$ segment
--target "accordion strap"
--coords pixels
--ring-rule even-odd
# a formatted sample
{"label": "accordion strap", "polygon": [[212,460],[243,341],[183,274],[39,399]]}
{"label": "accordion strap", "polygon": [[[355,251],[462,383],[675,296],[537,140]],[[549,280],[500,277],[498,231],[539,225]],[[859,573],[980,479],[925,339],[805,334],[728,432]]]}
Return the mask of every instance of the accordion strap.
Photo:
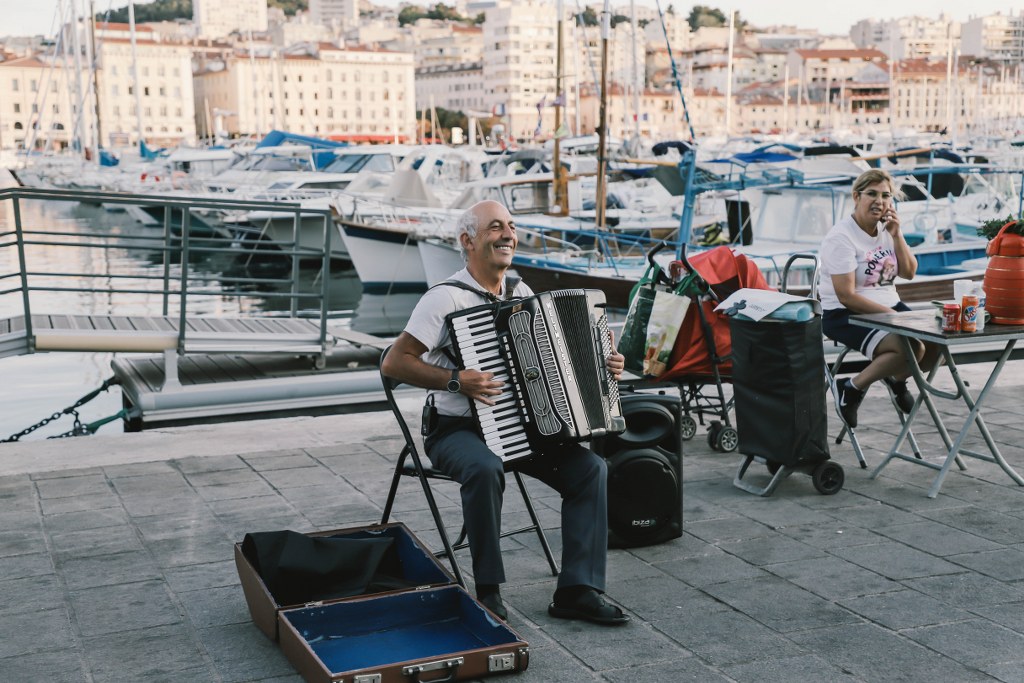
{"label": "accordion strap", "polygon": [[[485,290],[479,289],[459,280],[444,280],[434,285],[431,289],[442,286],[451,286],[478,294],[488,301],[493,303],[500,302],[502,299],[490,292]],[[513,278],[506,276],[504,281],[505,287],[505,293],[504,300],[511,300],[513,297],[514,290],[521,280],[520,278]]]}

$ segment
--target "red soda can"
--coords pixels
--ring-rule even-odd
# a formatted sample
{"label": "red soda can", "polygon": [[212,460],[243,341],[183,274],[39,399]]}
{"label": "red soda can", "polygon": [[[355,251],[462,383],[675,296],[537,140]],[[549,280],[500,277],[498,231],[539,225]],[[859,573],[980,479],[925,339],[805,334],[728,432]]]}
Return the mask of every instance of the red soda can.
{"label": "red soda can", "polygon": [[961,312],[961,331],[965,333],[974,333],[977,329],[977,319],[979,300],[977,296],[973,295],[966,295],[962,297]]}
{"label": "red soda can", "polygon": [[960,332],[961,315],[960,304],[954,303],[947,303],[943,305],[942,332]]}

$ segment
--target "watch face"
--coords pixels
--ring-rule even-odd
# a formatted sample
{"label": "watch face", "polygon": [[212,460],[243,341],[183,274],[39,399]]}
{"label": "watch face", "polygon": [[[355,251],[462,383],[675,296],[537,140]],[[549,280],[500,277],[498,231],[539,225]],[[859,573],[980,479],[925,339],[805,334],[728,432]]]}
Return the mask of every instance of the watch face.
{"label": "watch face", "polygon": [[461,388],[461,383],[457,380],[450,380],[447,386],[449,392],[454,393],[458,393]]}

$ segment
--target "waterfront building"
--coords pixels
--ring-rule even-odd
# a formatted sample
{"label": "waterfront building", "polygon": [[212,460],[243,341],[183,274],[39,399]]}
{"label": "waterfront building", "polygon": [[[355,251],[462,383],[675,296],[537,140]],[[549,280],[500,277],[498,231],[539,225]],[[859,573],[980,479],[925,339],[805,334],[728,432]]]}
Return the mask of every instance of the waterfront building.
{"label": "waterfront building", "polygon": [[413,64],[412,54],[361,47],[320,44],[300,50],[274,51],[254,56],[243,50],[237,50],[218,63],[211,63],[195,75],[196,115],[202,135],[262,135],[274,128],[354,142],[387,142],[413,140],[415,128]]}
{"label": "waterfront building", "polygon": [[808,86],[836,81],[851,80],[868,63],[883,64],[886,60],[885,54],[876,49],[798,49],[790,52],[788,56],[789,70],[790,74],[802,80]]}
{"label": "waterfront building", "polygon": [[309,0],[309,14],[312,22],[324,25],[339,25],[347,28],[357,26],[360,18],[359,5],[359,0]]}
{"label": "waterfront building", "polygon": [[421,20],[411,29],[412,47],[416,68],[421,69],[445,65],[459,66],[483,61],[483,29],[478,26],[470,26],[457,22],[444,22],[426,35],[420,24],[428,20]]}
{"label": "waterfront building", "polygon": [[195,143],[196,137],[192,72],[192,46],[187,43],[159,41],[155,33],[153,39],[140,38],[137,31],[134,53],[134,75],[132,71],[133,52],[130,38],[125,34],[110,33],[97,40],[97,79],[99,91],[100,132],[103,145],[115,147],[138,144],[139,133],[152,146],[173,146],[183,143]]}
{"label": "waterfront building", "polygon": [[74,127],[77,116],[77,106],[72,97],[76,82],[74,69],[65,67],[63,61],[33,54],[20,57],[9,55],[0,63],[0,148],[63,149],[70,145],[74,137]]}
{"label": "waterfront building", "polygon": [[936,20],[918,16],[908,16],[884,21],[869,19],[858,21],[850,30],[850,38],[858,48],[873,48],[883,52],[889,59],[945,59],[950,52],[959,47],[961,35],[961,23],[952,20],[947,14],[940,14]]}
{"label": "waterfront building", "polygon": [[[611,137],[630,139],[638,130],[641,136],[654,140],[677,140],[690,138],[684,118],[682,103],[676,89],[653,90],[648,88],[634,98],[632,91],[614,83],[609,88],[607,103],[608,133]],[[580,135],[595,134],[600,114],[600,100],[597,89],[588,84],[581,87],[579,101]],[[684,91],[690,105],[693,93]],[[570,108],[566,118],[576,115]],[[639,110],[634,109],[634,103],[639,104]]]}
{"label": "waterfront building", "polygon": [[220,38],[235,32],[243,35],[249,32],[265,32],[268,28],[268,9],[267,0],[232,0],[228,2],[221,0],[193,0],[193,20],[198,36],[206,38]]}
{"label": "waterfront building", "polygon": [[962,49],[961,54],[1002,62],[1007,64],[1024,65],[1024,10],[1018,10],[1016,14],[998,14],[974,18],[964,23],[961,32]]}
{"label": "waterfront building", "polygon": [[[283,47],[301,43],[310,43],[329,42],[336,36],[329,25],[313,21],[309,13],[301,12],[292,17],[287,17],[281,13],[280,18],[271,20],[268,30],[269,41],[274,45]],[[244,38],[248,41],[248,34]]]}
{"label": "waterfront building", "polygon": [[523,139],[533,139],[536,131],[553,130],[553,113],[549,114],[544,105],[555,100],[556,34],[557,17],[554,3],[540,0],[498,0],[495,7],[487,9],[483,26],[484,57],[483,64],[484,87],[486,94],[485,109],[503,114],[508,124],[508,131],[512,136]]}
{"label": "waterfront building", "polygon": [[415,100],[417,110],[433,107],[462,112],[481,111],[485,109],[485,97],[483,71],[483,59],[477,61],[454,64],[441,64],[425,67],[420,67],[415,70]]}

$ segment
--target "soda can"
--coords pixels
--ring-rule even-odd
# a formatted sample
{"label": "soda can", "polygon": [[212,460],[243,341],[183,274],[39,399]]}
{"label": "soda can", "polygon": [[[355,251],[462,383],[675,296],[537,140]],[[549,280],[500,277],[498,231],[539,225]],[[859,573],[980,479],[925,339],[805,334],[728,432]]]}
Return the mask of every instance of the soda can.
{"label": "soda can", "polygon": [[974,333],[977,329],[977,320],[979,300],[977,296],[973,295],[966,295],[962,298],[961,311],[961,331],[967,333]]}
{"label": "soda can", "polygon": [[947,303],[943,305],[942,332],[960,332],[960,327],[961,317],[960,304],[954,303]]}

